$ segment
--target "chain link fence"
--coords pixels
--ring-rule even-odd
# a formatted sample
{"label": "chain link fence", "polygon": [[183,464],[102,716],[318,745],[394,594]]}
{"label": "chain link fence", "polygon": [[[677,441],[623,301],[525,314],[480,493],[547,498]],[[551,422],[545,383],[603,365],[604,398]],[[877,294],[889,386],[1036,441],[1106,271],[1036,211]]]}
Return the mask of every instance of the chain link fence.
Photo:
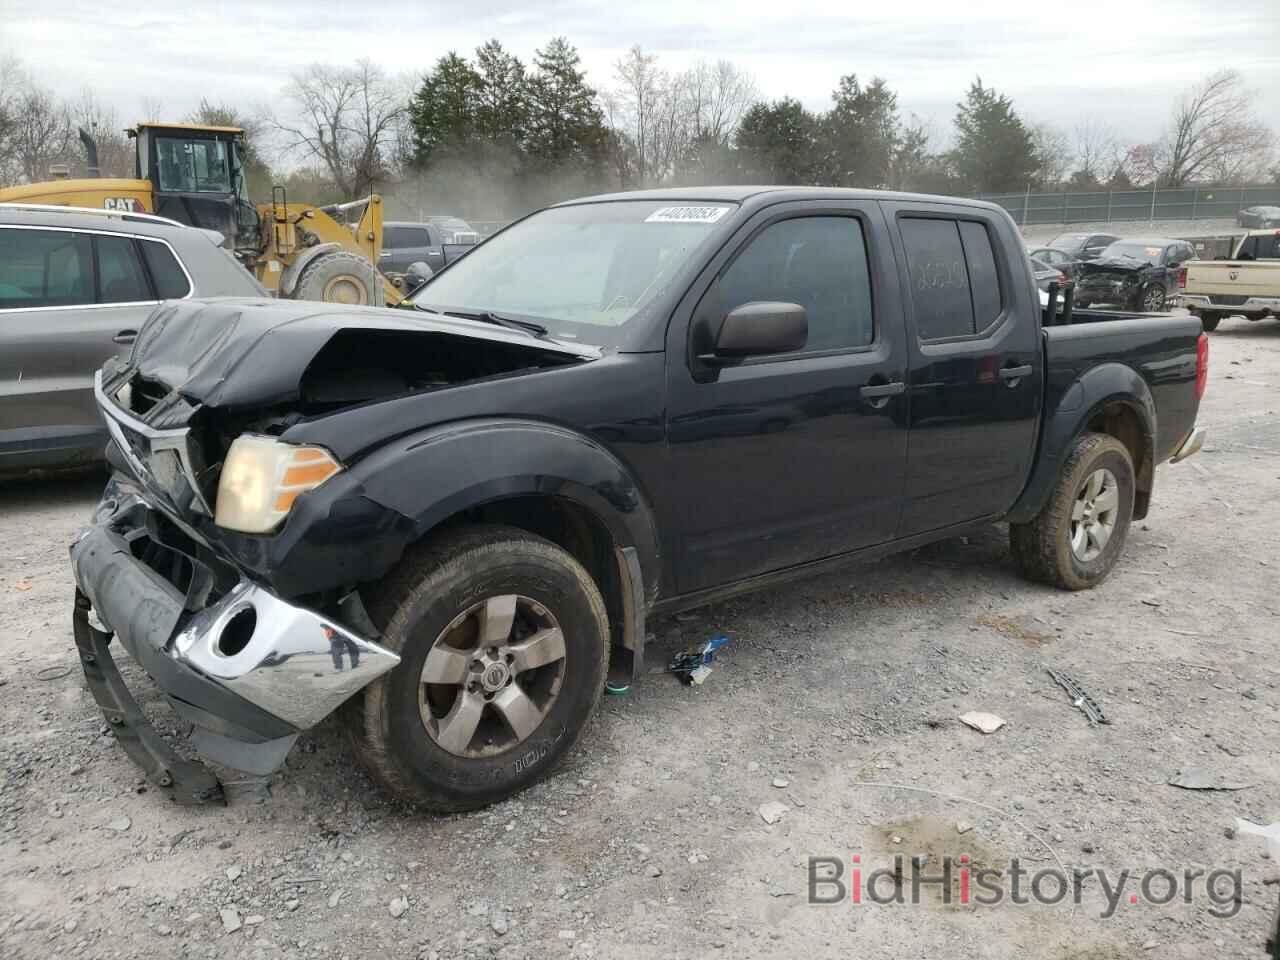
{"label": "chain link fence", "polygon": [[1241,209],[1256,205],[1280,205],[1280,184],[1239,187],[1194,187],[1136,190],[1117,190],[1082,192],[997,194],[980,194],[979,198],[1004,206],[1020,225],[1089,223],[1093,222],[1234,219]]}

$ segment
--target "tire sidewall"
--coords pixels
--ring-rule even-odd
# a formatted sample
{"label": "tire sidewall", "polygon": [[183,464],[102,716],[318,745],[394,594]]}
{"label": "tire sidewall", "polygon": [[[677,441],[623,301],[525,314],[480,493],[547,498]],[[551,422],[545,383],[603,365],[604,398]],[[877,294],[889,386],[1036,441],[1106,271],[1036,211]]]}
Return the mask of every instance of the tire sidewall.
{"label": "tire sidewall", "polygon": [[[1076,588],[1096,585],[1107,576],[1123,551],[1132,517],[1135,492],[1135,479],[1131,462],[1125,450],[1114,445],[1108,445],[1081,459],[1072,471],[1070,484],[1065,486],[1064,492],[1069,500],[1061,513],[1062,521],[1058,530],[1054,532],[1059,569],[1069,586]],[[1109,469],[1116,478],[1120,496],[1117,521],[1107,545],[1099,556],[1090,561],[1081,561],[1071,548],[1071,506],[1092,473],[1103,468]]]}
{"label": "tire sidewall", "polygon": [[369,307],[381,305],[381,283],[379,275],[372,265],[353,254],[335,251],[319,257],[305,267],[295,287],[294,299],[320,301],[329,281],[340,275],[347,275],[358,279],[365,289]]}
{"label": "tire sidewall", "polygon": [[[1163,288],[1156,284],[1153,284],[1141,292],[1139,300],[1139,310],[1146,312],[1157,312],[1163,310],[1167,303],[1167,295]],[[1160,299],[1159,305],[1149,309],[1146,305],[1147,298],[1154,294],[1158,294]]]}
{"label": "tire sidewall", "polygon": [[[429,577],[432,589],[418,591],[395,615],[384,638],[403,658],[397,669],[377,682],[385,685],[380,727],[387,754],[412,786],[456,804],[477,805],[511,794],[540,778],[571,748],[592,714],[604,682],[607,663],[607,636],[602,634],[601,614],[579,578],[586,576],[535,550],[513,550],[511,557],[495,565],[490,555],[485,564],[472,556],[462,556],[456,566]],[[437,636],[459,613],[488,596],[519,593],[547,607],[558,620],[565,639],[565,666],[559,694],[539,728],[527,740],[493,757],[463,759],[441,748],[427,733],[419,713],[418,692],[421,669]]]}

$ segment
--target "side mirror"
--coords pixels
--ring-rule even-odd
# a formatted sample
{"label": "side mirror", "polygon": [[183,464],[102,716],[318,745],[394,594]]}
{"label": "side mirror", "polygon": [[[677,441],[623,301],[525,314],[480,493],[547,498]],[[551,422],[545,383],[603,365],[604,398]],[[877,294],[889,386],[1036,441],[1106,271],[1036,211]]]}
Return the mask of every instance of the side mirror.
{"label": "side mirror", "polygon": [[713,353],[699,358],[713,364],[754,356],[791,352],[803,348],[807,341],[807,318],[804,306],[793,303],[762,301],[743,304],[730,311],[725,317],[718,334]]}

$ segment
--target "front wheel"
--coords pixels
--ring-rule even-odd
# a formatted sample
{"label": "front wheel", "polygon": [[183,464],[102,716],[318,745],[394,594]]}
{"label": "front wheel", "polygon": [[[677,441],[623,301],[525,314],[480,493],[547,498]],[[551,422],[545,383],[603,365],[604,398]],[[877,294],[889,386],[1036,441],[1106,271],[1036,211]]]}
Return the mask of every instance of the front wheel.
{"label": "front wheel", "polygon": [[608,661],[608,620],[600,592],[583,566],[560,547],[519,529],[482,525],[453,532],[408,551],[397,570],[367,596],[370,616],[383,631],[384,644],[401,655],[401,664],[366,688],[344,711],[356,754],[378,781],[401,798],[439,812],[473,809],[505,798],[543,777],[578,740],[603,691]]}
{"label": "front wheel", "polygon": [[1128,449],[1115,437],[1089,432],[1077,441],[1046,504],[1031,522],[1023,524],[1010,524],[1011,547],[1016,564],[1025,577],[1073,591],[1095,586],[1107,577],[1123,550],[1132,515],[1135,487],[1134,469]]}
{"label": "front wheel", "polygon": [[1142,294],[1140,300],[1140,309],[1145,312],[1159,312],[1164,309],[1166,302],[1166,293],[1162,286],[1152,284]]}

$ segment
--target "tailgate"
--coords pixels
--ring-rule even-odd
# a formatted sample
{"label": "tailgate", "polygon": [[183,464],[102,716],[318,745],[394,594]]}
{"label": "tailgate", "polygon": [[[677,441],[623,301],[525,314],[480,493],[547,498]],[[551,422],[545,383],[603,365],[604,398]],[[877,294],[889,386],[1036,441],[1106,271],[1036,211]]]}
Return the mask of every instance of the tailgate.
{"label": "tailgate", "polygon": [[1240,303],[1250,297],[1280,297],[1280,261],[1216,261],[1212,262],[1193,262],[1188,264],[1186,283],[1184,292],[1189,295],[1198,295],[1238,297]]}

